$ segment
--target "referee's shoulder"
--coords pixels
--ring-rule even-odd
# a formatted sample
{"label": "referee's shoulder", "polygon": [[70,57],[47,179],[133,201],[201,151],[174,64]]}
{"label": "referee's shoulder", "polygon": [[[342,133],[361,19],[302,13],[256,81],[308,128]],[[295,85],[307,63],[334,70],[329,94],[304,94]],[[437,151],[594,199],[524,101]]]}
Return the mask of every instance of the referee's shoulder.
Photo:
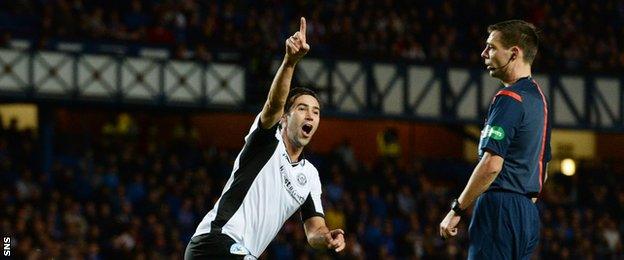
{"label": "referee's shoulder", "polygon": [[520,95],[523,99],[524,100],[530,99],[532,101],[536,102],[541,101],[540,88],[539,83],[538,83],[533,79],[524,82],[524,84],[520,84],[517,86],[513,86],[515,87],[513,90]]}
{"label": "referee's shoulder", "polygon": [[498,98],[496,99],[505,97],[510,98],[518,102],[522,103],[523,101],[523,97],[525,94],[523,88],[521,84],[516,84],[511,86],[510,86],[498,91],[495,97]]}
{"label": "referee's shoulder", "polygon": [[507,88],[506,89],[512,93],[509,96],[519,101],[525,101],[528,99],[532,100],[534,99],[541,100],[539,83],[534,80],[535,79],[530,78],[529,80],[524,80],[518,84],[515,84]]}

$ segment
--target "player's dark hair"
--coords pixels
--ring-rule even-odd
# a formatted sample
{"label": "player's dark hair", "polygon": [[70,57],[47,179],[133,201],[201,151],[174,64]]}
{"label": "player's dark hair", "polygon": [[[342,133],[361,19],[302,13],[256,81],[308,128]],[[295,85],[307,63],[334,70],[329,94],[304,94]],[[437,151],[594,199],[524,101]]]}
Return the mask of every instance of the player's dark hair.
{"label": "player's dark hair", "polygon": [[297,87],[290,90],[286,103],[284,107],[284,113],[288,113],[291,110],[295,100],[300,96],[305,95],[309,95],[313,97],[319,102],[319,106],[320,106],[320,102],[316,92],[308,88],[302,87]]}
{"label": "player's dark hair", "polygon": [[508,20],[488,26],[488,33],[495,31],[499,31],[501,34],[501,42],[505,48],[509,48],[516,45],[524,51],[524,61],[530,64],[532,64],[537,54],[539,42],[539,33],[535,26],[532,24],[522,20]]}

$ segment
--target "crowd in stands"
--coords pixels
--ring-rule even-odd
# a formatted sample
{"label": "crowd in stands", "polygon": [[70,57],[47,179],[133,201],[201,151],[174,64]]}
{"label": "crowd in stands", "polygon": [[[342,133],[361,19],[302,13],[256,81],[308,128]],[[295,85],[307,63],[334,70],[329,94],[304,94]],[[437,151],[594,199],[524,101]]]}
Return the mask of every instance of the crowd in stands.
{"label": "crowd in stands", "polygon": [[512,18],[529,20],[542,30],[542,44],[536,65],[540,70],[603,71],[622,71],[624,65],[624,2],[616,0],[590,1],[563,0],[549,1],[526,0],[484,1],[470,0],[466,1],[350,0],[313,1],[301,0],[290,1],[274,0],[128,0],[93,1],[79,0],[17,0],[0,2],[0,31],[9,32],[1,38],[20,37],[38,38],[41,48],[50,39],[147,43],[171,46],[176,58],[211,61],[213,52],[226,49],[245,52],[247,57],[279,55],[283,50],[283,40],[296,30],[300,15],[308,18],[308,40],[312,46],[312,55],[327,57],[343,57],[359,59],[386,59],[474,66],[482,63],[479,56],[485,42],[487,25]]}
{"label": "crowd in stands", "polygon": [[[106,125],[99,134],[83,135],[56,133],[53,148],[54,159],[48,172],[41,171],[41,145],[37,133],[29,130],[18,130],[14,120],[11,125],[0,129],[0,232],[12,238],[12,255],[20,259],[35,259],[39,257],[61,259],[181,259],[186,245],[200,220],[211,209],[231,171],[232,162],[238,151],[230,151],[211,146],[202,147],[193,128],[176,126],[171,137],[164,137],[157,127],[133,127],[129,125]],[[390,160],[381,159],[373,164],[358,161],[348,143],[344,143],[331,154],[316,154],[310,150],[307,157],[319,168],[323,185],[323,201],[327,223],[331,228],[343,228],[346,233],[347,248],[343,254],[312,250],[307,244],[300,219],[297,213],[288,221],[262,257],[268,259],[465,259],[467,251],[467,220],[462,220],[458,237],[444,242],[438,234],[438,224],[449,209],[449,203],[463,188],[464,183],[444,181],[444,176],[456,175],[455,168],[470,170],[471,164],[447,159],[440,163],[428,159],[418,160],[401,168]],[[580,173],[571,178],[552,172],[538,204],[542,219],[541,240],[535,256],[544,259],[621,259],[624,255],[622,244],[624,228],[624,190],[621,184],[623,174],[611,171],[607,163],[579,167]],[[443,166],[456,164],[452,171]]]}

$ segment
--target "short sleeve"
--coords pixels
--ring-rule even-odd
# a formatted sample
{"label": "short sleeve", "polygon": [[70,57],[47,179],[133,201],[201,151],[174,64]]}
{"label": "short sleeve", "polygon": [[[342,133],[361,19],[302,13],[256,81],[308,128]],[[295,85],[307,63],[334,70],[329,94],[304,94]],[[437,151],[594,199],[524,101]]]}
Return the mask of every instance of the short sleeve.
{"label": "short sleeve", "polygon": [[479,146],[479,154],[481,155],[486,151],[488,151],[504,158],[508,148],[517,131],[523,116],[523,112],[522,101],[507,95],[498,95],[495,99],[491,107],[486,124],[481,134],[481,140]]}
{"label": "short sleeve", "polygon": [[312,217],[317,216],[324,217],[324,212],[321,201],[321,197],[322,189],[319,177],[317,172],[315,172],[315,175],[311,184],[311,190],[308,196],[305,201],[300,208],[301,216],[301,220],[304,221]]}
{"label": "short sleeve", "polygon": [[246,143],[250,142],[250,139],[252,139],[256,142],[261,142],[273,140],[275,139],[277,129],[279,124],[277,123],[269,129],[265,129],[261,127],[260,114],[258,114],[254,120],[247,135],[244,137]]}

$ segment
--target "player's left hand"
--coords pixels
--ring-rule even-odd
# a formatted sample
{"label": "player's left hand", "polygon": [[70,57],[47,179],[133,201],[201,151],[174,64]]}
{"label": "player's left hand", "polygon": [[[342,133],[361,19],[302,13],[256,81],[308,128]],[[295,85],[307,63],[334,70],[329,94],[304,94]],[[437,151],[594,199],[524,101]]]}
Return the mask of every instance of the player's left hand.
{"label": "player's left hand", "polygon": [[326,239],[328,249],[334,249],[335,252],[339,252],[343,250],[344,249],[346,245],[344,237],[344,231],[341,229],[335,229],[325,234],[325,241]]}
{"label": "player's left hand", "polygon": [[460,221],[461,217],[455,214],[455,213],[452,209],[446,216],[440,224],[440,235],[445,239],[455,236],[458,232],[457,226]]}

